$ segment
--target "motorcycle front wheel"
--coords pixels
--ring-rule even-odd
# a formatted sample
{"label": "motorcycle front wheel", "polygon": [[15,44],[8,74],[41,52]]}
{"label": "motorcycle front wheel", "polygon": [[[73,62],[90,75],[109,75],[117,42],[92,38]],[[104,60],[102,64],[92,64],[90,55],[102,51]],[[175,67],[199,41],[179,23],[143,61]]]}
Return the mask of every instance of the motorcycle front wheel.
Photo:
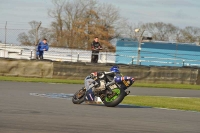
{"label": "motorcycle front wheel", "polygon": [[84,88],[81,89],[75,93],[73,97],[72,98],[72,102],[75,104],[80,104],[84,102],[85,97],[86,93],[86,89]]}
{"label": "motorcycle front wheel", "polygon": [[104,100],[104,105],[108,107],[114,107],[118,105],[120,103],[121,103],[125,96],[126,96],[125,93],[124,89],[120,88],[116,88],[112,90],[113,92],[113,94],[109,95],[106,96]]}

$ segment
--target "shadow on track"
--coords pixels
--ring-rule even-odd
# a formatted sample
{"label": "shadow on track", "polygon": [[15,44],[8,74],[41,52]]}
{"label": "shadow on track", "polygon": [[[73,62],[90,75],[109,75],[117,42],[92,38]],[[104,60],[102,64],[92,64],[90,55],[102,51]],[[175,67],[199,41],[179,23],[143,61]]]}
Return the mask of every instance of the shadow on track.
{"label": "shadow on track", "polygon": [[[118,106],[114,107],[108,107],[111,108],[151,108],[153,107],[143,106],[132,105],[124,104],[119,104]],[[95,106],[96,106],[99,107],[97,106],[102,107],[107,107],[103,104],[90,104],[82,103],[84,104],[79,104],[82,105]]]}

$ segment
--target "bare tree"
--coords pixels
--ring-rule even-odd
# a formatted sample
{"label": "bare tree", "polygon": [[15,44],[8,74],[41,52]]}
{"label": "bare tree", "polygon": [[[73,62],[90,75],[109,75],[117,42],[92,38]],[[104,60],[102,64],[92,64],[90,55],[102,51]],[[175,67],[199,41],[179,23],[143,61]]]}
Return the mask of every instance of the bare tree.
{"label": "bare tree", "polygon": [[107,39],[110,40],[116,37],[118,37],[120,32],[118,32],[120,28],[121,29],[122,28],[120,24],[121,23],[125,21],[120,15],[119,13],[119,9],[112,5],[113,4],[108,4],[102,3],[104,4],[99,4],[99,8],[97,8],[96,13],[97,11],[98,15],[100,18],[99,24],[105,28],[104,29],[111,33],[107,34],[111,36],[107,36]]}
{"label": "bare tree", "polygon": [[18,40],[21,44],[26,45],[34,45],[36,38],[36,29],[39,24],[40,23],[36,21],[33,21],[29,22],[29,24],[31,28],[32,29],[27,32],[29,33],[25,33],[25,32],[19,34],[18,36]]}
{"label": "bare tree", "polygon": [[141,31],[145,30],[143,26],[142,22],[137,23],[137,24],[125,21],[123,22],[126,22],[122,25],[125,25],[122,31],[121,31],[125,37],[132,38],[137,38],[138,35],[135,31],[135,29],[140,29]]}
{"label": "bare tree", "polygon": [[47,39],[49,44],[52,44],[54,41],[56,37],[55,36],[54,31],[53,33],[52,29],[41,27],[40,26],[39,34],[39,38],[42,39],[46,38]]}
{"label": "bare tree", "polygon": [[182,37],[180,40],[180,42],[192,43],[197,42],[199,43],[200,41],[200,28],[196,27],[188,26],[189,27],[184,27],[186,28],[182,29],[180,33]]}
{"label": "bare tree", "polygon": [[[67,0],[69,1],[59,0],[60,1],[53,0],[53,3],[55,8],[50,10],[49,9],[49,14],[54,20],[52,23],[52,30],[54,33],[55,38],[56,36],[56,40],[60,42],[58,45],[61,46],[74,47],[88,49],[95,36],[99,36],[100,40],[100,42],[106,46],[111,48],[114,49],[114,47],[108,42],[113,38],[119,36],[119,32],[117,32],[117,28],[116,28],[121,19],[118,9],[112,5],[106,4],[101,4],[99,3],[95,0],[72,0],[74,1]],[[61,23],[59,25],[59,22],[63,22]],[[62,35],[59,34],[62,33]]]}
{"label": "bare tree", "polygon": [[18,39],[17,40],[23,45],[34,45],[34,39],[32,43],[31,40],[30,40],[28,35],[26,34],[28,33],[22,32],[24,33],[20,33],[18,36]]}
{"label": "bare tree", "polygon": [[54,42],[55,44],[59,43],[63,43],[62,42],[61,38],[63,37],[63,22],[64,18],[63,17],[65,2],[65,0],[52,0],[53,6],[54,4],[54,9],[49,9],[48,11],[48,15],[54,19],[54,21],[52,23],[52,28],[56,34],[56,41]]}
{"label": "bare tree", "polygon": [[179,28],[169,23],[168,24],[161,22],[157,22],[155,23],[147,23],[142,25],[143,28],[151,34],[153,39],[155,40],[164,41],[168,41],[175,37],[176,35],[176,34],[179,29]]}
{"label": "bare tree", "polygon": [[[38,26],[40,22],[34,21],[30,21],[32,22],[29,22],[30,27],[31,25],[31,30],[30,30],[26,33],[24,32],[19,34],[17,39],[21,44],[26,45],[34,45],[35,43],[37,33],[36,35],[36,29]],[[39,41],[39,40],[43,38],[47,38],[48,40],[52,41],[53,37],[53,34],[50,29],[45,28],[41,27],[40,26],[39,33],[39,38],[38,43]]]}

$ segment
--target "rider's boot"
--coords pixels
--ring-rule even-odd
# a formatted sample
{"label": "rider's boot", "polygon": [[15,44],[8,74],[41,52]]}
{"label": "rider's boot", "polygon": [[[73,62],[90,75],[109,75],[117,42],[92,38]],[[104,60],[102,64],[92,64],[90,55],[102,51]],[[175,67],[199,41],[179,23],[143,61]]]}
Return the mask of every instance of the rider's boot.
{"label": "rider's boot", "polygon": [[125,96],[126,96],[130,94],[130,91],[125,91]]}

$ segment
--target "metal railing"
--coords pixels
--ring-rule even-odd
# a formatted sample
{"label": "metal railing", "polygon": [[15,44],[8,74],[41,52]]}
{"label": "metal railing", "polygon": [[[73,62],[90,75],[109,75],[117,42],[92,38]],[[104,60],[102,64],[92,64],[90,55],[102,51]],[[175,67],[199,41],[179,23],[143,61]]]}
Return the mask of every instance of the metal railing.
{"label": "metal railing", "polygon": [[[91,58],[92,52],[87,50],[74,49],[64,48],[59,48],[51,47],[50,46],[49,51],[44,52],[44,59],[55,61],[60,61],[81,62],[91,62]],[[200,66],[200,60],[196,59],[188,59],[178,58],[178,54],[176,58],[170,58],[148,57],[142,56],[139,61],[140,61],[139,65],[154,65],[156,64],[160,66]],[[34,46],[27,46],[8,44],[4,44],[0,43],[0,57],[5,58],[25,59],[29,60],[34,59]],[[137,56],[129,56],[121,54],[117,54],[112,52],[100,52],[99,55],[98,53],[99,57],[98,63],[115,63],[133,65],[137,65]],[[125,62],[117,62],[117,58],[123,58],[122,60]]]}
{"label": "metal railing", "polygon": [[[144,49],[143,46],[140,53],[140,57],[139,64],[138,63],[137,58],[138,60],[137,51],[139,49],[135,48],[135,49],[127,47],[127,49],[120,49],[115,53],[107,51],[108,52],[100,52],[99,55],[99,59],[98,63],[112,63],[134,65],[147,65],[147,66],[151,65],[162,66],[200,66],[200,54],[191,52],[185,53],[179,50],[179,46],[177,45],[176,49],[172,50],[169,53],[161,51],[153,51],[150,49]],[[19,34],[24,33],[22,32],[26,33],[31,29],[17,29],[1,28],[0,26],[0,57],[4,58],[27,59],[29,60],[34,59],[35,50],[35,46],[34,45],[30,46],[21,45],[21,43],[19,40]],[[70,48],[61,48],[51,47],[51,44],[49,50],[49,51],[45,52],[44,55],[44,59],[46,59],[56,61],[60,61],[83,62],[91,62],[91,55],[92,55],[91,51],[82,49]],[[126,53],[130,53],[130,55],[128,54]]]}
{"label": "metal railing", "polygon": [[[92,52],[90,51],[77,49],[61,48],[50,47],[49,50],[44,52],[44,59],[46,59],[56,61],[63,61],[80,62],[91,62],[91,58]],[[34,59],[34,46],[27,46],[7,44],[8,45],[2,44],[0,42],[0,57],[7,58],[23,59],[27,59],[29,60]],[[115,54],[111,52],[101,52],[97,55],[99,55],[99,63],[115,63]]]}

